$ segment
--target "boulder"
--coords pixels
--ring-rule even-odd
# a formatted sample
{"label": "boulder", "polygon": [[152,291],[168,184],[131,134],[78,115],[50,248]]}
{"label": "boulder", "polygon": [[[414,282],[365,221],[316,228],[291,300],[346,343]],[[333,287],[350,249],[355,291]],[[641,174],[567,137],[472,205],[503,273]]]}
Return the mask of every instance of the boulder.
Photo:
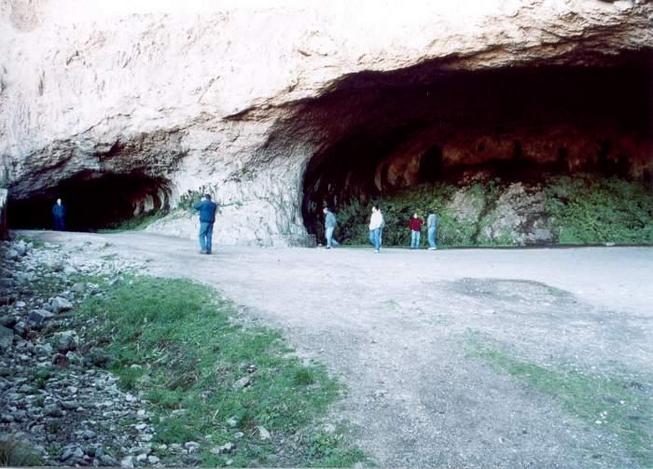
{"label": "boulder", "polygon": [[29,312],[28,321],[32,326],[40,326],[46,321],[54,316],[53,312],[43,309],[36,309]]}
{"label": "boulder", "polygon": [[51,311],[56,314],[71,310],[73,308],[73,304],[68,300],[64,298],[60,297],[55,297],[50,299],[49,303]]}
{"label": "boulder", "polygon": [[66,331],[55,334],[54,343],[54,348],[60,353],[64,354],[68,352],[76,349],[78,345],[78,339],[77,334],[73,331]]}

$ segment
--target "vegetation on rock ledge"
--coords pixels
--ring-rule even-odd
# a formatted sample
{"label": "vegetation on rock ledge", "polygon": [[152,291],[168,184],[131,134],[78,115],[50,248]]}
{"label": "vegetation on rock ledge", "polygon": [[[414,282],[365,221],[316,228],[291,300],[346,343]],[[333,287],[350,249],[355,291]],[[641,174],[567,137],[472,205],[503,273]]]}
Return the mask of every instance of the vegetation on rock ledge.
{"label": "vegetation on rock ledge", "polygon": [[[653,193],[641,184],[616,178],[598,178],[587,175],[573,177],[559,176],[538,184],[506,183],[498,179],[482,182],[478,181],[459,186],[444,183],[421,185],[379,199],[386,222],[383,237],[384,245],[400,246],[409,244],[408,220],[414,212],[425,218],[430,211],[439,214],[438,244],[452,246],[501,246],[616,243],[621,244],[653,244]],[[340,241],[350,244],[366,244],[368,234],[367,225],[371,205],[352,200],[337,209],[339,224],[336,236]],[[422,244],[426,244],[426,236],[422,236]]]}

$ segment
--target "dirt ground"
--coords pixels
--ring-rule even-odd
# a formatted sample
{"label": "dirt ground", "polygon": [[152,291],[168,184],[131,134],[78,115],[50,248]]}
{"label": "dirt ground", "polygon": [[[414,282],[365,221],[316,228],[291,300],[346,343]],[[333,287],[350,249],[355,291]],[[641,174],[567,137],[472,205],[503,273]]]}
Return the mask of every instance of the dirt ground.
{"label": "dirt ground", "polygon": [[501,249],[419,251],[388,249],[379,254],[363,248],[315,249],[271,249],[218,247],[212,256],[200,256],[192,241],[140,233],[101,234],[23,232],[44,241],[63,243],[67,250],[88,241],[98,246],[97,256],[117,254],[146,261],[152,274],[187,277],[212,285],[243,307],[244,314],[281,328],[302,356],[321,361],[347,385],[349,391],[331,417],[352,423],[352,438],[381,466],[460,467],[644,467],[646,463],[632,457],[626,444],[604,427],[571,412],[557,398],[491,366],[468,351],[474,343],[490,344],[522,361],[545,367],[565,366],[608,377],[615,373],[637,377],[637,390],[648,404],[653,397],[653,287],[653,248]]}

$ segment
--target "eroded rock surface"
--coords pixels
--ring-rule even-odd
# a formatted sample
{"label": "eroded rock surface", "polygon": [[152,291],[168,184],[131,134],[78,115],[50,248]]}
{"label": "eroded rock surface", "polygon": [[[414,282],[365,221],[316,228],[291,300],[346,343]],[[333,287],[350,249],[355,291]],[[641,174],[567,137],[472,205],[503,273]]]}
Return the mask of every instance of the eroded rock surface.
{"label": "eroded rock surface", "polygon": [[[573,170],[602,155],[604,161],[638,177],[650,170],[651,137],[640,106],[628,123],[610,106],[586,128],[576,128],[577,115],[557,108],[528,128],[522,128],[504,111],[496,129],[482,111],[464,114],[466,87],[457,91],[441,113],[430,113],[429,96],[437,96],[441,76],[457,82],[458,75],[503,69],[509,77],[512,70],[537,67],[623,67],[632,86],[620,82],[604,93],[637,93],[651,72],[646,64],[653,46],[653,6],[647,2],[553,1],[417,2],[410,5],[338,2],[314,6],[288,1],[257,9],[236,4],[133,2],[112,2],[99,8],[70,0],[33,2],[20,0],[0,5],[0,183],[10,187],[13,201],[38,200],[44,207],[59,192],[84,209],[78,199],[101,200],[99,210],[120,215],[176,206],[183,197],[209,190],[219,202],[234,204],[224,208],[215,235],[220,243],[284,244],[301,242],[307,232],[304,222],[324,200],[333,201],[347,179],[360,185],[369,180],[376,190],[407,186],[418,180],[423,158],[439,148],[442,162],[476,163],[515,158],[560,161]],[[181,211],[152,226],[151,230],[186,236],[194,236],[195,220]],[[103,197],[97,189],[108,176],[113,177],[114,197]],[[365,181],[346,177],[358,164],[365,171]],[[329,163],[346,167],[328,181]],[[522,113],[536,115],[539,108],[526,108]],[[581,79],[569,95],[586,86]],[[428,171],[439,172],[438,157]]]}

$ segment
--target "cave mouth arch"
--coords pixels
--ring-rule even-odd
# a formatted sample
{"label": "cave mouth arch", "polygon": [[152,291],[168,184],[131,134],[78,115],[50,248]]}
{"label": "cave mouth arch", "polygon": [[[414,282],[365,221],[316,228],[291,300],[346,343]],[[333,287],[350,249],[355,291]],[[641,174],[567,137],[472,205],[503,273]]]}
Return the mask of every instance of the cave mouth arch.
{"label": "cave mouth arch", "polygon": [[457,184],[474,175],[507,181],[538,181],[553,175],[583,173],[615,174],[627,178],[650,179],[653,142],[653,91],[653,51],[646,50],[606,60],[606,65],[558,65],[504,68],[472,71],[451,70],[433,62],[391,72],[362,72],[345,77],[321,97],[303,103],[290,126],[311,134],[316,150],[305,165],[301,209],[307,233],[322,235],[322,207],[327,206],[337,209],[353,198],[365,203],[420,184],[442,182]]}
{"label": "cave mouth arch", "polygon": [[133,173],[125,174],[85,171],[60,182],[57,186],[32,195],[25,199],[10,199],[8,206],[8,219],[10,228],[35,229],[51,229],[53,225],[52,208],[57,198],[61,198],[66,208],[66,229],[73,231],[91,231],[114,227],[135,217],[162,210],[169,210],[170,184],[165,178],[148,176],[142,173]]}

